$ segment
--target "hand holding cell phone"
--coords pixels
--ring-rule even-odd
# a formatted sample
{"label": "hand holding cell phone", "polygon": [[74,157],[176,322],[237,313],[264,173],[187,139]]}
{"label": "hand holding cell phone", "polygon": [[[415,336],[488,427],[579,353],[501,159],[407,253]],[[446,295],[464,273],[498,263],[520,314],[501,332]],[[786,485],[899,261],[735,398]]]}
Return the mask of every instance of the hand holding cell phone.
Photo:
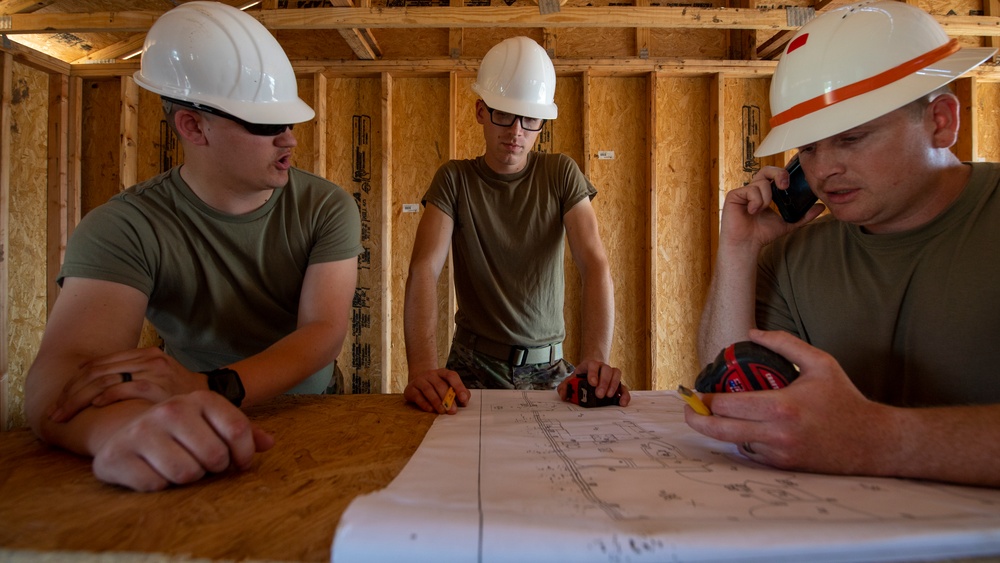
{"label": "hand holding cell phone", "polygon": [[796,155],[785,165],[789,175],[789,187],[784,190],[779,189],[772,180],[771,184],[772,199],[782,218],[789,223],[798,222],[816,202],[818,198],[807,183],[797,155]]}

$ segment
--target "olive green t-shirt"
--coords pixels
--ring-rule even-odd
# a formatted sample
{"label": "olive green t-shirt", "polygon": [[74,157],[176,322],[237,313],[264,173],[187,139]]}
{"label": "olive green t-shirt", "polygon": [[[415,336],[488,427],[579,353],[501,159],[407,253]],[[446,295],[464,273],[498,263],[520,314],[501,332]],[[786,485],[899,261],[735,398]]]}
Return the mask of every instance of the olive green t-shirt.
{"label": "olive green t-shirt", "polygon": [[825,216],[764,248],[758,265],[757,320],[761,328],[786,330],[834,356],[859,389],[872,400],[902,406],[921,406],[1000,402],[1000,210],[1000,165],[975,163],[966,190],[945,212],[921,227],[903,233],[871,235],[854,226]]}
{"label": "olive green t-shirt", "polygon": [[524,170],[510,175],[497,174],[488,168],[483,157],[470,160],[453,160],[440,167],[423,199],[424,204],[433,204],[454,219],[453,258],[457,303],[456,324],[488,339],[511,345],[537,346],[560,342],[565,338],[563,310],[564,296],[564,216],[575,204],[598,193],[572,159],[565,155],[530,152]]}
{"label": "olive green t-shirt", "polygon": [[[219,212],[197,198],[175,168],[116,195],[84,217],[70,239],[58,281],[71,277],[98,279],[132,286],[148,296],[147,317],[164,341],[166,351],[188,369],[204,372],[256,354],[296,329],[300,292],[307,267],[311,264],[349,259],[360,254],[360,217],[353,197],[337,186],[317,176],[292,168],[287,186],[275,190],[267,203],[251,213],[235,216]],[[333,366],[296,388],[299,392],[323,392]]]}

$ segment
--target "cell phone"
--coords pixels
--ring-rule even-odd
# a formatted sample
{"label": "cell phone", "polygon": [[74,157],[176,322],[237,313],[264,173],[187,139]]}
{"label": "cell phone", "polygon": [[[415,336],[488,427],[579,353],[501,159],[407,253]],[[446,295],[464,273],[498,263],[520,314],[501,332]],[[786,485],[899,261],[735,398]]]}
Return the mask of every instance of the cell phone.
{"label": "cell phone", "polygon": [[785,166],[789,174],[789,187],[785,190],[779,189],[772,180],[771,185],[772,199],[784,221],[791,223],[798,222],[816,202],[818,198],[813,192],[807,182],[797,154]]}

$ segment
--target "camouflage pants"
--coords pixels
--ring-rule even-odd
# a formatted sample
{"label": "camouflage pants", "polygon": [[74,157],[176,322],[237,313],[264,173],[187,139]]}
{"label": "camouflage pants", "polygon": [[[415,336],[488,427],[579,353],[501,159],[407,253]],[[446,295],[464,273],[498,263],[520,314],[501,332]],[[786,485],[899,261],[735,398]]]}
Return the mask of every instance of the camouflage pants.
{"label": "camouflage pants", "polygon": [[563,359],[551,363],[531,364],[518,367],[511,367],[508,362],[477,352],[457,342],[453,342],[446,367],[458,373],[464,385],[470,389],[505,389],[540,390],[553,389],[575,369],[573,365]]}

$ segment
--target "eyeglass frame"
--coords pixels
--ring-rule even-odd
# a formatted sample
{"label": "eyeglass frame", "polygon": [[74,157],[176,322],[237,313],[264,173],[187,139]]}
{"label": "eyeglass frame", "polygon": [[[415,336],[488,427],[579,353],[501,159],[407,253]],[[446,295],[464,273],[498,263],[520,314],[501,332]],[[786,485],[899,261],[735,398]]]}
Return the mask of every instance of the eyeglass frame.
{"label": "eyeglass frame", "polygon": [[223,118],[234,122],[240,125],[249,133],[256,136],[266,136],[271,137],[279,135],[293,128],[294,124],[268,124],[252,123],[221,110],[194,102],[179,100],[164,96],[163,99],[168,102]]}
{"label": "eyeglass frame", "polygon": [[[484,105],[490,116],[490,121],[495,125],[502,127],[511,127],[516,123],[520,122],[520,127],[526,131],[536,132],[542,130],[547,120],[543,118],[537,118],[514,114],[500,110],[496,110],[484,104]],[[511,122],[506,124],[497,122],[494,118],[494,111],[498,111],[505,114],[513,116]],[[531,128],[526,126],[524,122],[525,119],[536,119],[540,120],[539,128]]]}

